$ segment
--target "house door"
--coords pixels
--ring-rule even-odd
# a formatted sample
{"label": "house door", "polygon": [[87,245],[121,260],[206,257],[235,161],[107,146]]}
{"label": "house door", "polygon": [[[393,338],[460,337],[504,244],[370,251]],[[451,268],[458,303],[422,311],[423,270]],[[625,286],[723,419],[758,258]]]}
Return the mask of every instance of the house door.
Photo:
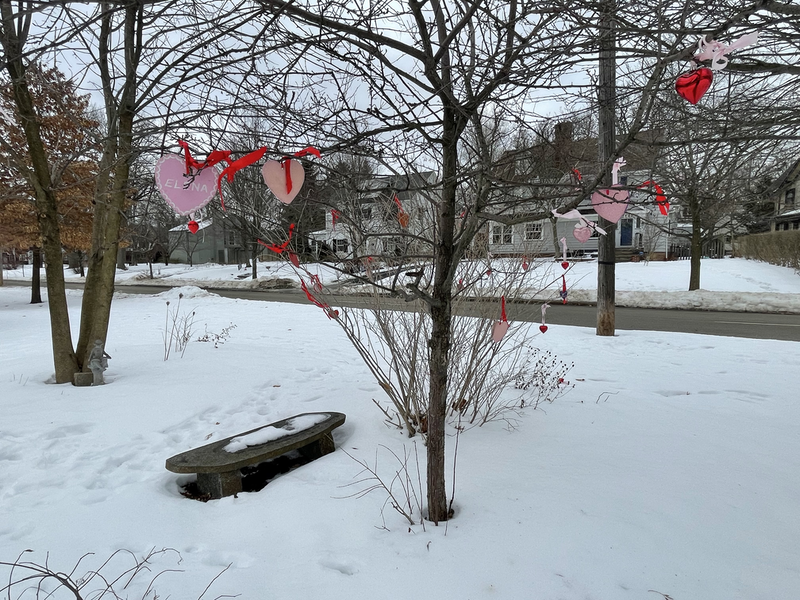
{"label": "house door", "polygon": [[622,247],[628,247],[632,246],[633,232],[633,219],[629,218],[625,218],[620,221],[620,238],[619,245]]}

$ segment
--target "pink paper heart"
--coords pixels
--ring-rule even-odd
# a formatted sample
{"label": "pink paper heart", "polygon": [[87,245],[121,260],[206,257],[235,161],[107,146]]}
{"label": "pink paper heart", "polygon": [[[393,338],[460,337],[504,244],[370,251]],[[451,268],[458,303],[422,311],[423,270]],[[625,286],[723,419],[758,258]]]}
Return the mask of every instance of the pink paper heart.
{"label": "pink paper heart", "polygon": [[287,191],[286,172],[285,174],[284,164],[279,161],[270,160],[265,162],[262,168],[262,175],[265,183],[278,200],[288,205],[298,194],[303,184],[305,176],[304,170],[302,164],[297,160],[290,160],[288,164],[292,183],[291,191]]}
{"label": "pink paper heart", "polygon": [[498,321],[493,325],[491,338],[493,342],[500,342],[503,338],[507,332],[509,328],[509,323],[506,321]]}
{"label": "pink paper heart", "polygon": [[573,230],[573,235],[578,242],[584,243],[589,240],[592,234],[592,229],[588,226],[584,226],[580,227],[575,227]]}
{"label": "pink paper heart", "polygon": [[217,173],[215,168],[208,167],[196,173],[193,178],[185,176],[185,161],[179,155],[168,154],[161,157],[155,165],[155,179],[157,187],[165,201],[180,215],[188,215],[198,210],[204,206],[214,197],[216,190]]}
{"label": "pink paper heart", "polygon": [[615,188],[603,189],[592,194],[592,205],[598,215],[613,223],[618,222],[627,209],[629,194],[627,190]]}

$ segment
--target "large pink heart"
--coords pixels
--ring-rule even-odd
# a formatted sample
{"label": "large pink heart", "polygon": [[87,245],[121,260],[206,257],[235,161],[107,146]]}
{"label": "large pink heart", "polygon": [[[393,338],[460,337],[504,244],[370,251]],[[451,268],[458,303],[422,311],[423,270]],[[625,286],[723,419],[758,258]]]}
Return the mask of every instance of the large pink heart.
{"label": "large pink heart", "polygon": [[270,160],[265,162],[262,168],[262,175],[265,183],[278,200],[286,204],[291,203],[293,199],[297,196],[303,184],[305,175],[302,164],[296,160],[292,160],[288,161],[290,175],[292,184],[291,191],[287,191],[287,187],[286,174],[284,164],[279,161]]}
{"label": "large pink heart", "polygon": [[576,226],[573,230],[573,235],[578,242],[584,243],[589,240],[592,234],[592,229],[588,226]]}
{"label": "large pink heart", "polygon": [[498,321],[493,324],[491,336],[493,342],[500,342],[508,331],[510,324],[506,321]]}
{"label": "large pink heart", "polygon": [[618,222],[627,209],[629,196],[628,191],[620,188],[612,188],[610,189],[602,189],[592,194],[592,205],[598,215],[613,223]]}
{"label": "large pink heart", "polygon": [[208,167],[195,174],[193,178],[185,176],[185,162],[179,155],[168,154],[161,157],[155,165],[155,178],[156,184],[164,200],[180,215],[188,215],[198,210],[207,204],[215,195],[216,189],[217,171],[212,167]]}

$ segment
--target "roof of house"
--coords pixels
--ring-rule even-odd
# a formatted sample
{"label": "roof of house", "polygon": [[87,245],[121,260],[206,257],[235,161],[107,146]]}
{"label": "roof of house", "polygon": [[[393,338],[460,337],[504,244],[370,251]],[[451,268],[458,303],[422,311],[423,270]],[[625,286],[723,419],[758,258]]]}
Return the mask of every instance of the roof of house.
{"label": "roof of house", "polygon": [[771,195],[777,193],[782,187],[788,183],[794,182],[800,175],[800,158],[799,158],[791,164],[789,166],[766,190],[766,195]]}

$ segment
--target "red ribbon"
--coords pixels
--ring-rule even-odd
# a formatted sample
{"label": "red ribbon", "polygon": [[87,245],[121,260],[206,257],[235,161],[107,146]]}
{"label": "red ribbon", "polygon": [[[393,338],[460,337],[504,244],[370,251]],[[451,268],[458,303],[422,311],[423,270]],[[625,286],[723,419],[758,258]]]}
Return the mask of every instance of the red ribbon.
{"label": "red ribbon", "polygon": [[[286,189],[287,193],[291,192],[293,185],[291,175],[291,157],[285,157],[281,162],[285,175]],[[315,148],[310,146],[293,154],[294,157],[301,157],[311,155],[320,158],[322,154]]]}
{"label": "red ribbon", "polygon": [[501,296],[501,322],[507,322],[506,308],[506,304],[505,295]]}
{"label": "red ribbon", "polygon": [[660,185],[650,179],[641,185],[636,189],[642,189],[651,185],[655,188],[656,194],[656,201],[662,215],[667,216],[670,205],[664,192]]}
{"label": "red ribbon", "polygon": [[226,176],[229,183],[233,181],[235,173],[243,168],[252,164],[261,159],[268,149],[266,147],[262,147],[232,162],[228,160],[228,165],[219,175],[217,184],[222,208],[225,211],[223,195],[221,189],[221,182]]}
{"label": "red ribbon", "polygon": [[311,303],[323,309],[326,315],[330,319],[338,317],[338,311],[332,309],[327,303],[323,302],[315,297],[309,290],[304,280],[301,278],[300,282],[301,288],[304,292]]}
{"label": "red ribbon", "polygon": [[192,168],[198,171],[202,169],[219,163],[224,161],[230,164],[230,151],[226,151],[214,150],[208,155],[205,161],[199,161],[193,158],[190,151],[188,143],[183,140],[178,140],[178,144],[184,151],[186,166],[186,175],[190,174],[190,169]]}
{"label": "red ribbon", "polygon": [[332,228],[335,232],[336,222],[341,218],[341,214],[338,210],[334,209],[331,210],[332,222]]}
{"label": "red ribbon", "polygon": [[293,222],[289,227],[288,239],[283,243],[279,245],[273,244],[268,244],[259,239],[256,241],[261,245],[277,253],[278,254],[282,254],[287,248],[292,238],[293,232],[295,228],[295,224]]}

